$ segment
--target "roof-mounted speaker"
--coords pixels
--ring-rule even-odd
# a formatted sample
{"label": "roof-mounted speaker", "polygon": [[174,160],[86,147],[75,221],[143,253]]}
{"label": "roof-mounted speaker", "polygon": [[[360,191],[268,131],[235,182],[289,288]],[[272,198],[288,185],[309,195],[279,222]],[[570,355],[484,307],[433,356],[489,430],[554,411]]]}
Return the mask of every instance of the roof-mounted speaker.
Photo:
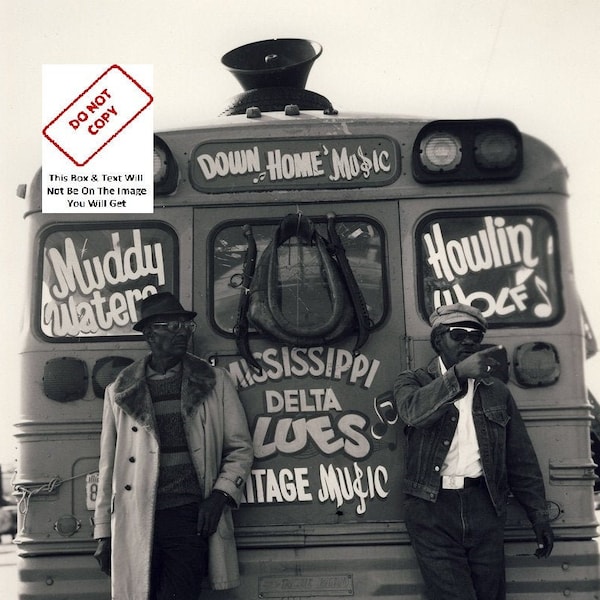
{"label": "roof-mounted speaker", "polygon": [[251,43],[234,49],[225,54],[221,59],[223,64],[236,78],[245,90],[257,89],[268,87],[283,87],[304,88],[312,65],[322,52],[322,46],[315,42],[303,39],[272,39]]}

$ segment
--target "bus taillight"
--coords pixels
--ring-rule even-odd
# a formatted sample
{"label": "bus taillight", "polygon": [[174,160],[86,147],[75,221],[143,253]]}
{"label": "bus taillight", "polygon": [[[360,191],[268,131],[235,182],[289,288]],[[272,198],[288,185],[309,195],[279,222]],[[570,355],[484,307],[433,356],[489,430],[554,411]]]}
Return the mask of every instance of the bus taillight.
{"label": "bus taillight", "polygon": [[45,363],[43,378],[43,386],[44,394],[50,399],[59,402],[70,402],[81,399],[86,395],[88,384],[88,372],[86,363],[82,360],[71,357],[60,357],[51,359]]}
{"label": "bus taillight", "polygon": [[521,173],[523,161],[522,139],[519,131],[510,121],[499,119],[486,119],[482,120],[448,120],[431,122],[422,128],[415,141],[412,152],[413,176],[420,183],[481,182],[516,178]]}
{"label": "bus taillight", "polygon": [[169,147],[159,136],[155,135],[154,138],[154,189],[155,195],[168,195],[174,192],[177,188],[179,173],[178,165]]}
{"label": "bus taillight", "polygon": [[517,382],[524,387],[542,387],[552,385],[558,381],[560,374],[560,363],[556,347],[552,344],[538,341],[539,342],[529,342],[521,345],[516,348],[514,354],[514,368]]}

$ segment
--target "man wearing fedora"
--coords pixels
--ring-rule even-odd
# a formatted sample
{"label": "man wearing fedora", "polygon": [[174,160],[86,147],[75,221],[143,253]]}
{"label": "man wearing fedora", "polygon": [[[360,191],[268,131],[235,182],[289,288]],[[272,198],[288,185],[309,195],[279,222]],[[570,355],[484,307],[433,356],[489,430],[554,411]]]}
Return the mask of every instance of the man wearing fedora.
{"label": "man wearing fedora", "polygon": [[536,557],[549,557],[553,547],[553,533],[549,522],[543,479],[533,447],[513,397],[503,382],[490,374],[497,363],[492,356],[497,347],[480,349],[487,327],[486,320],[478,309],[464,304],[453,304],[437,308],[430,317],[432,346],[438,355],[426,369],[402,372],[395,381],[394,392],[399,414],[405,425],[406,445],[404,482],[406,525],[425,584],[427,595],[432,600],[500,600],[505,598],[504,527],[509,490],[523,507],[533,527],[537,543]]}
{"label": "man wearing fedora", "polygon": [[196,600],[206,576],[214,589],[226,589],[240,584],[231,510],[238,505],[253,461],[252,443],[244,411],[228,372],[186,352],[194,327],[195,312],[186,310],[171,293],[159,293],[142,300],[141,317],[133,329],[142,332],[151,350],[148,355],[125,368],[105,392],[94,537],[98,540],[96,557],[103,571],[111,575],[112,598],[123,600]]}

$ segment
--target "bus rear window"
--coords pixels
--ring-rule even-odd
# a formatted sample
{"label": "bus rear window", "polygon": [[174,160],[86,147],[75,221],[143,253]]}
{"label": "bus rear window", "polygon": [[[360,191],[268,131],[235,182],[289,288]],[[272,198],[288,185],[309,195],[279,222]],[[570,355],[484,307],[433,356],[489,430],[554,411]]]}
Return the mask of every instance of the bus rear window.
{"label": "bus rear window", "polygon": [[69,341],[73,338],[100,339],[109,337],[133,335],[132,325],[138,320],[136,306],[142,298],[160,291],[176,291],[177,240],[174,232],[165,227],[156,225],[131,227],[119,225],[109,226],[105,223],[101,225],[56,226],[45,232],[40,241],[40,286],[38,290],[38,326],[43,336],[54,341]]}
{"label": "bus rear window", "polygon": [[[379,324],[385,315],[386,284],[383,265],[383,233],[375,222],[366,219],[352,220],[338,219],[336,227],[354,276],[366,302],[371,322],[375,325]],[[230,222],[214,233],[212,245],[212,298],[213,320],[219,330],[229,333],[233,332],[237,317],[241,288],[236,283],[242,274],[247,245],[242,228],[246,222]],[[304,250],[303,259],[300,263],[293,251],[293,244],[287,244],[289,251],[289,264],[279,264],[282,278],[288,278],[291,287],[299,279],[297,269],[308,270],[317,266],[309,264],[309,252]],[[279,222],[251,222],[259,260],[271,240]],[[312,303],[306,308],[317,318],[318,311],[329,309],[329,303],[320,301],[318,286],[315,286],[301,302]],[[315,220],[316,227],[323,236],[327,237],[327,223]]]}
{"label": "bus rear window", "polygon": [[482,311],[491,326],[525,326],[546,325],[559,319],[562,314],[562,307],[557,234],[554,222],[548,214],[539,212],[491,211],[484,213],[437,214],[421,223],[417,233],[419,302],[422,315],[425,319],[437,306],[459,302],[474,305]]}

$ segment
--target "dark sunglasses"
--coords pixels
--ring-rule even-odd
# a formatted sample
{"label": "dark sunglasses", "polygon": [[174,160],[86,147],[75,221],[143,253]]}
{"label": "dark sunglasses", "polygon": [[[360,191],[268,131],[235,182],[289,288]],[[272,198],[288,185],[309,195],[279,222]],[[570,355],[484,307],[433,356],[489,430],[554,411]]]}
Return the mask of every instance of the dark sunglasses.
{"label": "dark sunglasses", "polygon": [[459,342],[463,342],[467,337],[473,342],[477,344],[481,343],[484,337],[484,332],[478,329],[474,329],[461,327],[450,327],[448,333],[450,337],[454,341]]}
{"label": "dark sunglasses", "polygon": [[156,322],[152,324],[152,327],[156,329],[165,330],[171,333],[175,333],[179,332],[182,328],[190,332],[194,332],[196,328],[196,323],[192,321],[177,321],[173,321],[163,322]]}

